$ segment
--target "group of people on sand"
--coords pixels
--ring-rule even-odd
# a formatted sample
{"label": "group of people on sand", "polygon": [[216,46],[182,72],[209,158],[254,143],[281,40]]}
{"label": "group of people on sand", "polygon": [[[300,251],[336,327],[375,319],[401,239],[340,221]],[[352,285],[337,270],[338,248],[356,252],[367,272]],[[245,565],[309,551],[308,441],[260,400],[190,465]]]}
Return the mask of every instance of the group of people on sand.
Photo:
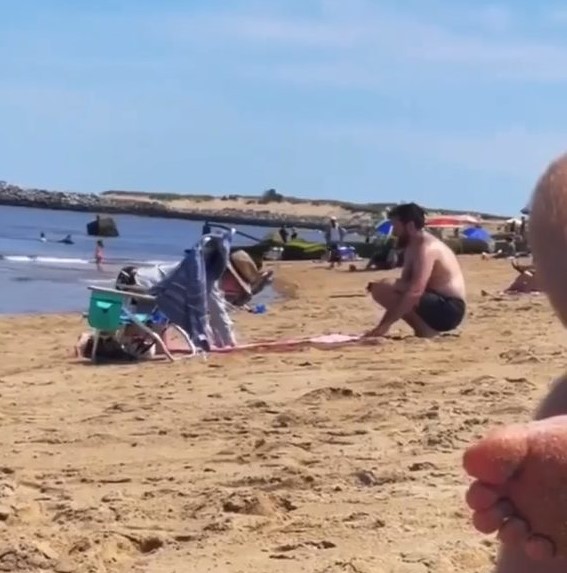
{"label": "group of people on sand", "polygon": [[[564,491],[567,481],[567,374],[555,382],[535,412],[535,420],[526,424],[496,429],[467,449],[463,458],[464,468],[474,481],[467,491],[466,501],[473,512],[473,524],[478,531],[485,534],[497,533],[501,546],[494,567],[494,573],[565,573],[567,569],[567,496]],[[401,319],[410,325],[417,336],[429,336],[456,328],[464,318],[466,310],[465,280],[456,256],[444,243],[424,230],[424,212],[415,203],[397,206],[390,214],[396,236],[406,245],[403,270],[399,280],[372,282],[367,287],[374,299],[386,312],[378,325],[367,333],[368,337],[384,336],[395,322]],[[530,234],[534,258],[537,264],[538,276],[545,285],[545,291],[556,314],[563,324],[567,324],[567,258],[559,256],[567,247],[567,155],[552,164],[539,182],[534,195]],[[535,275],[535,267],[514,265],[520,276]]]}

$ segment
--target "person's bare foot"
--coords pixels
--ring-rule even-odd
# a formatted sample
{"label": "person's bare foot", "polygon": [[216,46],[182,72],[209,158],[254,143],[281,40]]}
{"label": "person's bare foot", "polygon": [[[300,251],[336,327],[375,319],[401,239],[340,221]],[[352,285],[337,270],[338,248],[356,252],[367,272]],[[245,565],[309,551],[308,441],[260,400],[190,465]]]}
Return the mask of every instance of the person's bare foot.
{"label": "person's bare foot", "polygon": [[[468,448],[464,455],[463,463],[468,474],[477,480],[471,486],[467,494],[467,502],[473,511],[473,523],[478,530],[486,534],[496,532],[505,547],[521,548],[527,557],[536,562],[552,560],[556,562],[567,558],[567,416],[556,416],[524,425],[512,426],[494,430],[485,438]],[[561,567],[567,569],[567,563],[562,563]]]}
{"label": "person's bare foot", "polygon": [[414,329],[414,333],[416,337],[421,338],[434,338],[438,336],[440,336],[441,333],[437,331],[426,325],[424,325],[418,329]]}

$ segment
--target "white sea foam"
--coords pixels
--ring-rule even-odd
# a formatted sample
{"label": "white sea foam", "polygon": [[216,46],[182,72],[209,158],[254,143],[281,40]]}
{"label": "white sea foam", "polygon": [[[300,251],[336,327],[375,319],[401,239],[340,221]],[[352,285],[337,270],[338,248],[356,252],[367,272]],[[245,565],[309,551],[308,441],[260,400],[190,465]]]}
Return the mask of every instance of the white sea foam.
{"label": "white sea foam", "polygon": [[64,258],[54,257],[38,256],[16,255],[2,255],[1,260],[12,262],[30,263],[57,264],[88,264],[92,262],[86,259],[74,258]]}

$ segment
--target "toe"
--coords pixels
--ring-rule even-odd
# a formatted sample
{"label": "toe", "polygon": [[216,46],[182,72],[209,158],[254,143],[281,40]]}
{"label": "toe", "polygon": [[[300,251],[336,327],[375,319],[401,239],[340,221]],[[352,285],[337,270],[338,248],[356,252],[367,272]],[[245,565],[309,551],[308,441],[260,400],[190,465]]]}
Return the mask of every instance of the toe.
{"label": "toe", "polygon": [[554,557],[555,553],[555,547],[553,543],[546,538],[534,535],[527,540],[525,544],[525,552],[528,557],[535,561],[545,561]]}
{"label": "toe", "polygon": [[478,531],[484,534],[489,534],[498,531],[502,526],[505,520],[513,514],[513,509],[510,503],[504,500],[501,500],[487,510],[477,511],[473,514],[473,525]]}
{"label": "toe", "polygon": [[483,511],[496,504],[500,496],[495,490],[489,486],[478,481],[474,481],[469,488],[466,495],[466,501],[470,508],[476,511]]}
{"label": "toe", "polygon": [[496,430],[466,450],[463,459],[463,465],[468,474],[488,484],[503,484],[515,474],[523,464],[528,452],[528,440],[527,429],[522,426],[512,426]]}
{"label": "toe", "polygon": [[505,545],[518,545],[526,542],[530,534],[528,524],[523,520],[516,517],[511,517],[505,521],[498,533],[498,539]]}

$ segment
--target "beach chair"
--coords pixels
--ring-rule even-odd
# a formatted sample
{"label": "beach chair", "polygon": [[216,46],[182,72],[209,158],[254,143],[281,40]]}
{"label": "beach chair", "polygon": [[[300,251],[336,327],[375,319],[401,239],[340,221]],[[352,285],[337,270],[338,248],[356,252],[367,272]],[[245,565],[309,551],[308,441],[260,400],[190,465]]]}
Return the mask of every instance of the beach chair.
{"label": "beach chair", "polygon": [[177,331],[187,345],[186,356],[207,352],[213,347],[223,347],[236,344],[231,320],[228,315],[228,307],[218,286],[218,280],[225,271],[230,251],[232,233],[204,236],[194,248],[186,251],[184,259],[160,281],[144,293],[139,287],[112,289],[90,286],[91,298],[88,315],[88,323],[94,331],[90,358],[96,360],[101,341],[104,340],[105,350],[109,348],[134,359],[152,356],[151,349],[159,348],[169,360],[174,359],[163,337],[168,328]]}
{"label": "beach chair", "polygon": [[[93,329],[92,349],[90,357],[92,361],[97,361],[97,352],[102,341],[114,349],[115,353],[120,353],[133,359],[139,359],[148,354],[152,355],[151,351],[155,344],[170,361],[174,359],[162,337],[162,333],[169,327],[175,330],[183,337],[192,355],[197,352],[195,346],[186,332],[181,328],[172,323],[157,309],[155,297],[145,294],[91,286],[89,289],[91,293],[89,309],[87,316],[89,326]],[[148,312],[140,312],[130,307],[132,300],[138,303],[143,303],[152,310]]]}
{"label": "beach chair", "polygon": [[190,334],[193,341],[198,349],[207,352],[213,347],[222,347],[235,345],[233,324],[229,316],[228,305],[218,284],[228,265],[232,237],[233,233],[224,233],[219,235],[212,234],[204,236],[194,248],[186,251],[184,259],[174,270],[150,291],[156,297],[158,309],[174,323]]}

